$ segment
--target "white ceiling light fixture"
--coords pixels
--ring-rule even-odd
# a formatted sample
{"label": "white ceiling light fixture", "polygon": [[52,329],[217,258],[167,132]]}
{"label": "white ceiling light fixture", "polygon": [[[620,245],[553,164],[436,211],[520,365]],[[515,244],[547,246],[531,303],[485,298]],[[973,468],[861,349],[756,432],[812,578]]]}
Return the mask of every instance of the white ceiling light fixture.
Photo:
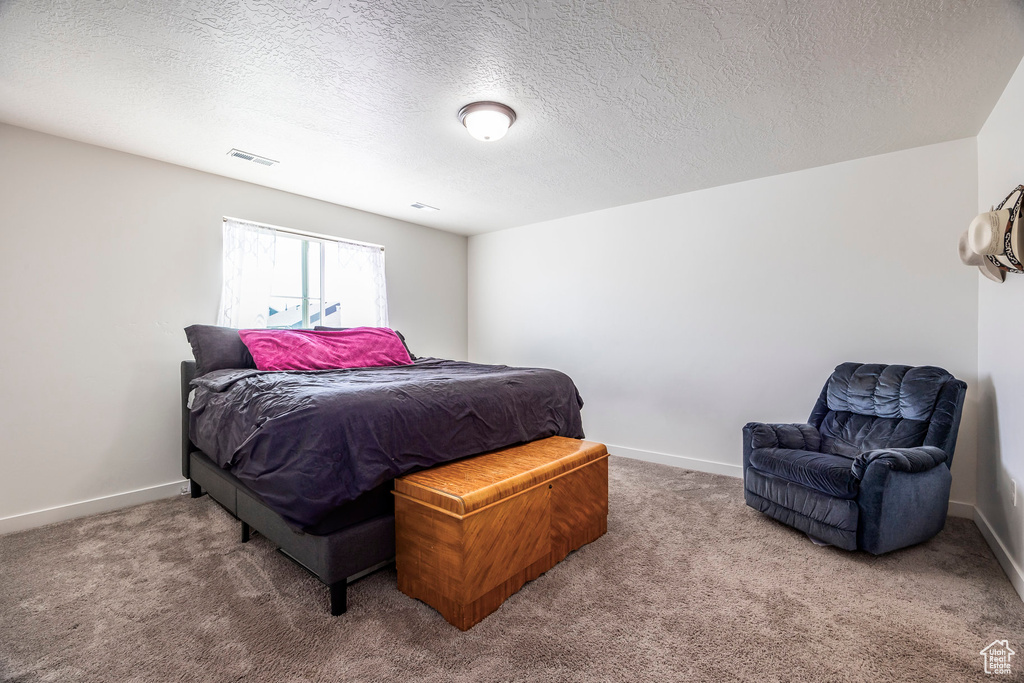
{"label": "white ceiling light fixture", "polygon": [[505,135],[509,128],[516,121],[516,112],[509,107],[501,103],[489,101],[473,102],[465,106],[458,113],[459,119],[475,139],[487,142],[499,140]]}

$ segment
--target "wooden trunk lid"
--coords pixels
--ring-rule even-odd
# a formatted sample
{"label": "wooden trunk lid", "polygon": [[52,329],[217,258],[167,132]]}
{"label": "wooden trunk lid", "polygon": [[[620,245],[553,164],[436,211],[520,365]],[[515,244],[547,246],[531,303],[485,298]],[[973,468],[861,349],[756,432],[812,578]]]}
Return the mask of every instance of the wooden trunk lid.
{"label": "wooden trunk lid", "polygon": [[556,436],[456,461],[395,479],[395,491],[459,516],[466,515],[607,456],[606,446],[599,443]]}

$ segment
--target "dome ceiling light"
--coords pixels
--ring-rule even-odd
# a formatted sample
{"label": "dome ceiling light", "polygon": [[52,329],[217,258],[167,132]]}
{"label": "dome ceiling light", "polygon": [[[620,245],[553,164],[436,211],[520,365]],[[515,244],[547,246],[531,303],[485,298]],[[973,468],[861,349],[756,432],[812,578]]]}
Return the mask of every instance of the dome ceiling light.
{"label": "dome ceiling light", "polygon": [[458,117],[471,135],[478,140],[488,142],[501,139],[516,119],[516,112],[509,107],[497,102],[483,101],[469,104],[463,107],[458,113]]}

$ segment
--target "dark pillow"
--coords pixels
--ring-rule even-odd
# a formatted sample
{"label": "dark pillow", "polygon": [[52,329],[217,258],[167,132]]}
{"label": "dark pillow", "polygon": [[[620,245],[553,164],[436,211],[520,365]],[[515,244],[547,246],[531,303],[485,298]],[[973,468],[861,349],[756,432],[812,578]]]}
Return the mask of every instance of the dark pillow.
{"label": "dark pillow", "polygon": [[[417,358],[411,351],[403,334],[399,331],[393,330],[397,336],[398,336],[412,360],[415,361]],[[352,328],[343,328],[323,326],[315,326],[313,331],[340,331]]]}
{"label": "dark pillow", "polygon": [[215,370],[224,369],[247,368],[256,369],[255,361],[240,337],[238,329],[207,325],[192,325],[184,329],[196,361],[196,377],[200,376]]}

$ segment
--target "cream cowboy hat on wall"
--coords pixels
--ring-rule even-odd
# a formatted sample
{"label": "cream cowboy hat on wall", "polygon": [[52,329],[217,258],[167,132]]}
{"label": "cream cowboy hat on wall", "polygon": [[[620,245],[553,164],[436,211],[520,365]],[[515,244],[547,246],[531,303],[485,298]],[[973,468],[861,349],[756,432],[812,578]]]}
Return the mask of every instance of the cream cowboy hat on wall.
{"label": "cream cowboy hat on wall", "polygon": [[970,248],[975,253],[984,256],[990,255],[995,256],[1005,265],[1012,268],[1018,268],[1021,258],[1024,258],[1024,234],[1017,216],[1011,217],[1011,209],[1003,209],[980,214],[972,222],[968,230]]}
{"label": "cream cowboy hat on wall", "polygon": [[977,266],[983,275],[992,280],[998,282],[1003,282],[1005,277],[1005,273],[997,267],[989,262],[984,256],[973,251],[969,245],[968,236],[968,232],[966,229],[959,239],[958,249],[960,258],[963,263],[968,266]]}
{"label": "cream cowboy hat on wall", "polygon": [[[979,214],[971,223],[966,233],[961,236],[959,246],[960,258],[966,265],[977,265],[985,276],[997,282],[1002,282],[1006,272],[1024,273],[1024,226],[1021,219],[1021,200],[1024,195],[1024,186],[1018,186],[994,210]],[[1017,201],[1007,208],[1003,208],[1015,193],[1018,194]]]}
{"label": "cream cowboy hat on wall", "polygon": [[982,255],[974,251],[970,246],[968,237],[969,231],[965,230],[959,238],[958,247],[959,256],[964,265],[973,266],[979,266],[988,261]]}

